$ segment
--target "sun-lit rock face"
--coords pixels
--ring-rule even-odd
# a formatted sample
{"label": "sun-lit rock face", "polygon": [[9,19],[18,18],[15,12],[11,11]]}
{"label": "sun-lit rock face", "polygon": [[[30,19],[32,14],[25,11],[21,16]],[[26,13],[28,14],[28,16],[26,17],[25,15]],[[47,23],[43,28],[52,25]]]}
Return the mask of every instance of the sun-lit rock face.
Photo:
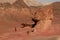
{"label": "sun-lit rock face", "polygon": [[54,17],[52,22],[53,26],[52,24],[53,28],[56,28],[53,30],[58,31],[56,32],[60,34],[59,30],[60,32],[60,2],[56,2],[50,5],[54,6],[53,7],[53,16],[54,14],[53,18]]}
{"label": "sun-lit rock face", "polygon": [[[26,31],[27,34],[27,31],[29,31],[32,30],[32,25],[35,23],[32,21],[33,15],[31,14],[31,12],[29,8],[16,8],[16,7],[9,7],[10,8],[0,7],[0,28],[2,31],[0,31],[0,33],[9,32],[13,31],[13,32],[17,30],[17,31],[21,31],[21,32]],[[21,31],[22,28],[23,30]],[[26,30],[28,30],[26,31]],[[28,27],[28,28],[27,28]]]}
{"label": "sun-lit rock face", "polygon": [[48,30],[50,27],[52,22],[53,16],[53,10],[52,6],[47,6],[43,7],[37,11],[36,16],[35,14],[35,19],[39,20],[37,23],[36,27],[35,25],[35,31],[37,31],[37,30],[41,32],[46,32],[50,30]]}
{"label": "sun-lit rock face", "polygon": [[16,0],[13,4],[14,6],[19,7],[28,7],[28,5],[22,0]]}
{"label": "sun-lit rock face", "polygon": [[53,7],[54,17],[55,17],[54,20],[55,21],[54,24],[57,23],[55,24],[60,24],[60,20],[59,22],[60,18],[59,19],[60,15],[60,2],[56,2],[52,4],[51,4],[54,8]]}
{"label": "sun-lit rock face", "polygon": [[32,6],[41,6],[44,5],[36,0],[22,0],[27,4],[25,5]]}
{"label": "sun-lit rock face", "polygon": [[17,0],[0,0],[0,3],[4,3],[8,2],[12,4]]}
{"label": "sun-lit rock face", "polygon": [[24,5],[25,2],[25,5],[30,6],[41,6],[43,5],[39,2],[36,1],[38,0],[0,0],[1,3],[4,3],[9,2],[10,4],[17,3],[16,5],[19,4],[17,5],[22,4],[21,6]]}
{"label": "sun-lit rock face", "polygon": [[42,4],[41,3],[36,1],[37,0],[16,0],[13,4],[13,5],[18,6],[26,7],[29,6],[29,7],[32,6],[42,6]]}
{"label": "sun-lit rock face", "polygon": [[[2,30],[2,31],[0,31],[2,35],[4,32],[8,32],[3,35],[3,36],[7,36],[8,39],[7,39],[3,37],[1,39],[6,39],[6,40],[13,39],[14,40],[16,36],[16,38],[19,38],[17,40],[19,40],[21,36],[21,39],[24,39],[24,38],[26,39],[29,38],[29,34],[31,36],[39,37],[35,35],[39,35],[39,36],[47,36],[47,35],[51,35],[52,33],[51,34],[50,33],[49,34],[47,33],[49,30],[48,29],[49,27],[48,26],[50,25],[51,21],[50,21],[50,17],[51,17],[50,12],[52,14],[52,11],[51,10],[53,9],[51,7],[44,7],[44,8],[41,8],[39,10],[35,10],[35,12],[31,11],[30,8],[18,8],[13,6],[12,7],[5,8],[5,7],[0,7],[0,30]],[[50,23],[47,25],[48,22]],[[10,38],[10,37],[13,37],[13,38]],[[46,11],[45,9],[47,9]],[[33,15],[32,13],[34,13]],[[44,27],[42,27],[43,25]],[[43,16],[45,16],[43,17]],[[44,33],[44,32],[46,32]],[[49,15],[49,16],[48,16]],[[47,27],[46,26],[47,26]],[[47,30],[47,31],[46,31]],[[8,33],[8,34],[7,34]],[[32,38],[31,39],[32,39]]]}
{"label": "sun-lit rock face", "polygon": [[[60,27],[58,27],[58,24],[56,28],[55,25],[52,23],[55,22],[54,19],[55,18],[57,17],[54,17],[54,11],[53,13],[54,7],[52,5],[48,5],[43,7],[38,6],[40,7],[36,6],[31,6],[31,7],[26,5],[25,2],[24,4],[22,0],[18,0],[20,1],[16,1],[15,3],[11,4],[8,3],[4,4],[0,4],[0,34],[4,35],[0,38],[2,38],[8,40],[10,39],[8,38],[15,40],[14,39],[16,40],[15,38],[17,38],[17,40],[19,40],[20,40],[20,38],[23,40],[25,37],[27,40],[29,39],[29,37],[36,37],[40,36],[38,37],[43,36],[49,36],[56,35],[60,35]],[[7,38],[2,37],[4,36]],[[13,38],[9,38],[11,37],[13,37]],[[21,4],[19,3],[22,2]],[[32,39],[33,38],[31,38],[31,39]],[[27,39],[27,38],[28,38],[28,39]]]}

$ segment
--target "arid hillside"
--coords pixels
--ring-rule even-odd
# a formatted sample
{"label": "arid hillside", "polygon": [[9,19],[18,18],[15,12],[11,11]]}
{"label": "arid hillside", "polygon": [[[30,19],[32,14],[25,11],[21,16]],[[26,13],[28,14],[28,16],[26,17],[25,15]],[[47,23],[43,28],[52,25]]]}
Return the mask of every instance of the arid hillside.
{"label": "arid hillside", "polygon": [[60,2],[56,2],[52,4],[53,8],[53,12],[55,12],[53,14],[55,15],[53,16],[57,18],[54,18],[54,20],[56,24],[60,24]]}
{"label": "arid hillside", "polygon": [[[60,17],[59,19],[60,15],[60,5],[59,7],[60,3],[60,2],[56,2],[49,5],[43,6],[27,6],[24,2],[23,0],[20,0],[16,1],[16,2],[12,4],[8,3],[2,3],[4,4],[0,3],[0,36],[1,34],[0,39],[3,40],[17,40],[15,39],[20,40],[20,39],[23,40],[30,40],[28,39],[33,40],[35,40],[36,37],[36,39],[37,40],[37,39],[40,40],[39,38],[41,38],[41,36],[44,37],[44,36],[47,37],[48,35],[49,38],[45,40],[49,40],[50,37],[51,39],[50,35],[51,37],[52,35],[53,37],[52,40],[55,40],[53,38],[54,38],[55,38],[54,35],[55,37],[56,35],[56,39],[60,40],[58,39],[60,38],[57,38],[57,37],[58,36],[60,35],[60,26],[59,28],[60,24]],[[44,40],[43,38],[41,39]]]}

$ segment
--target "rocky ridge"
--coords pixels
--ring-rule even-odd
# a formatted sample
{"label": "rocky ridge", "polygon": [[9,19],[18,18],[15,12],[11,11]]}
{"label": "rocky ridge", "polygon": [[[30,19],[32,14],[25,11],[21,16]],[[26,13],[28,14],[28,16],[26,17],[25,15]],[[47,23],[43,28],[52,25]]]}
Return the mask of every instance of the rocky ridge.
{"label": "rocky ridge", "polygon": [[[56,7],[51,4],[52,5],[48,5],[43,7],[39,6],[41,7],[37,6],[30,6],[30,7],[25,4],[25,2],[24,4],[22,0],[18,0],[20,1],[17,1],[11,5],[11,4],[8,3],[0,4],[0,27],[2,31],[0,31],[1,33],[8,32],[12,32],[10,31],[16,32],[20,31],[20,32],[24,31],[22,32],[25,33],[35,36],[37,35],[41,36],[45,36],[49,35],[47,36],[54,35],[60,35],[60,31],[59,33],[60,29],[60,27],[55,27],[55,29],[53,25],[53,28],[51,25],[53,20],[54,21],[53,19],[56,17],[53,18],[54,13],[53,12],[53,8]],[[58,5],[57,7],[59,7]],[[20,3],[21,2],[23,3]],[[60,13],[60,12],[59,11],[59,13]],[[59,25],[60,25],[60,24],[59,23]],[[56,28],[57,28],[57,29],[56,30]],[[22,29],[23,29],[23,30],[22,31]],[[49,29],[49,30],[48,31],[48,29]]]}

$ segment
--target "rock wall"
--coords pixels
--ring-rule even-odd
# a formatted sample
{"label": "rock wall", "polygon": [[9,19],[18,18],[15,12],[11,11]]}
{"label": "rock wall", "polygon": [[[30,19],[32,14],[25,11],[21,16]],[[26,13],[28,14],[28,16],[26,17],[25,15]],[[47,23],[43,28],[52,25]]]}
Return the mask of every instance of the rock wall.
{"label": "rock wall", "polygon": [[[0,31],[0,32],[5,31],[7,29],[7,31],[19,31],[20,30],[22,32],[24,30],[24,31],[27,30],[26,33],[29,33],[33,35],[34,34],[37,35],[38,33],[40,35],[42,34],[42,35],[52,35],[52,34],[56,34],[56,31],[54,29],[52,29],[51,23],[52,24],[52,20],[53,20],[53,7],[52,6],[46,6],[38,9],[40,9],[34,10],[32,9],[33,11],[32,12],[31,9],[26,7],[26,8],[16,8],[16,7],[9,7],[9,8],[0,7],[0,9],[1,11],[0,11],[0,25],[2,29],[2,31]],[[34,13],[33,11],[35,11]],[[54,32],[52,30],[54,30]],[[23,29],[23,30],[20,29]],[[49,33],[47,34],[47,33]],[[5,28],[4,28],[5,27]],[[54,28],[54,27],[53,27]],[[8,28],[8,29],[7,28]],[[58,34],[58,33],[57,33]]]}
{"label": "rock wall", "polygon": [[[55,27],[51,25],[53,25],[52,22],[53,22],[55,17],[54,16],[54,11],[53,13],[54,7],[50,5],[49,5],[42,7],[17,7],[13,5],[12,5],[9,7],[1,6],[0,9],[0,29],[3,31],[0,31],[1,33],[8,32],[12,32],[10,31],[14,32],[18,32],[17,31],[26,33],[27,34],[37,36],[35,35],[44,36],[57,35],[59,35],[60,33],[59,31],[60,31],[59,28],[60,30],[60,27]],[[60,24],[59,23],[59,25],[60,25]]]}

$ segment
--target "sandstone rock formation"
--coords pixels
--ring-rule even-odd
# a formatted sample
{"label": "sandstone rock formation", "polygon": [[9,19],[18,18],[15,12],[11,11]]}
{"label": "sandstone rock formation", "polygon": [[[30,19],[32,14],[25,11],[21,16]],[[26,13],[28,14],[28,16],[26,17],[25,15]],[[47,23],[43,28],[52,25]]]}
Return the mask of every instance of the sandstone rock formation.
{"label": "sandstone rock formation", "polygon": [[24,2],[23,0],[16,0],[13,4],[14,6],[19,7],[28,7]]}
{"label": "sandstone rock formation", "polygon": [[[5,27],[4,26],[7,27],[11,27],[9,26],[14,27],[15,27],[19,26],[19,28],[21,24],[26,24],[28,26],[33,26],[31,25],[35,23],[32,21],[33,14],[32,16],[28,8],[23,8],[19,9],[15,8],[11,7],[13,8],[9,8],[5,9],[3,6],[1,9],[0,7],[1,12],[0,10],[0,19],[1,25],[0,23],[1,27]],[[5,25],[6,25],[7,26],[5,26]]]}
{"label": "sandstone rock formation", "polygon": [[[37,14],[36,14],[37,16],[36,17],[37,17],[37,19],[40,19],[40,22],[37,23],[37,25],[35,26],[36,28],[35,31],[39,30],[38,32],[40,32],[40,33],[43,32],[44,35],[46,33],[48,35],[48,34],[52,34],[53,36],[54,34],[57,35],[58,34],[59,35],[60,33],[59,31],[60,31],[60,18],[59,17],[60,17],[60,8],[59,7],[60,7],[60,2],[56,2],[50,5],[46,6],[41,9],[40,9],[40,11],[37,12]],[[42,17],[43,19],[41,19]],[[45,15],[45,14],[47,14]],[[43,14],[42,14],[43,13]],[[42,21],[41,20],[42,20]],[[50,24],[51,24],[51,25]],[[49,26],[50,25],[50,26]]]}
{"label": "sandstone rock formation", "polygon": [[[53,28],[56,28],[53,30],[57,31],[58,34],[59,33],[60,35],[59,31],[60,33],[60,2],[56,2],[50,5],[54,6],[53,7],[53,16],[54,14],[52,24]],[[56,32],[55,32],[55,33],[56,33]]]}
{"label": "sandstone rock formation", "polygon": [[59,19],[60,11],[60,2],[56,2],[50,5],[54,6],[53,7],[53,12],[55,13],[53,13],[55,18],[54,19],[55,23],[60,24],[60,20],[59,22],[60,18]]}
{"label": "sandstone rock formation", "polygon": [[[15,3],[12,4],[2,4],[3,5],[3,7],[2,6],[0,6],[0,28],[2,31],[0,31],[2,35],[2,33],[9,32],[10,33],[10,32],[14,32],[15,33],[15,32],[18,33],[19,35],[26,36],[29,34],[30,36],[35,36],[38,35],[38,36],[51,36],[51,35],[60,35],[60,32],[59,31],[60,31],[59,29],[60,29],[60,27],[57,26],[57,27],[54,27],[54,24],[53,24],[55,22],[56,19],[54,20],[54,18],[56,18],[56,16],[54,17],[54,14],[57,13],[56,10],[54,9],[55,6],[52,5],[48,5],[43,7],[41,7],[40,6],[38,7],[38,6],[28,6],[23,2],[23,0],[18,0],[18,1],[16,1]],[[53,12],[55,10],[55,13]],[[59,6],[56,6],[59,7]],[[4,6],[4,5],[6,5]],[[8,6],[8,5],[10,5]],[[8,7],[8,8],[7,7]],[[56,8],[57,9],[57,8]],[[59,8],[58,8],[59,9]],[[60,12],[59,12],[60,13]],[[60,25],[60,24],[59,25]],[[52,26],[51,26],[52,25]]]}
{"label": "sandstone rock formation", "polygon": [[53,18],[53,12],[52,8],[53,10],[52,6],[46,6],[38,10],[38,12],[36,14],[35,19],[39,20],[39,21],[36,26],[37,30],[42,31],[44,31],[51,27],[48,26],[50,26]]}
{"label": "sandstone rock formation", "polygon": [[22,0],[24,1],[26,5],[31,6],[41,6],[44,5],[36,0]]}
{"label": "sandstone rock formation", "polygon": [[12,4],[15,5],[17,7],[27,7],[30,6],[28,7],[33,6],[40,6],[44,5],[40,3],[35,0],[17,0]]}

